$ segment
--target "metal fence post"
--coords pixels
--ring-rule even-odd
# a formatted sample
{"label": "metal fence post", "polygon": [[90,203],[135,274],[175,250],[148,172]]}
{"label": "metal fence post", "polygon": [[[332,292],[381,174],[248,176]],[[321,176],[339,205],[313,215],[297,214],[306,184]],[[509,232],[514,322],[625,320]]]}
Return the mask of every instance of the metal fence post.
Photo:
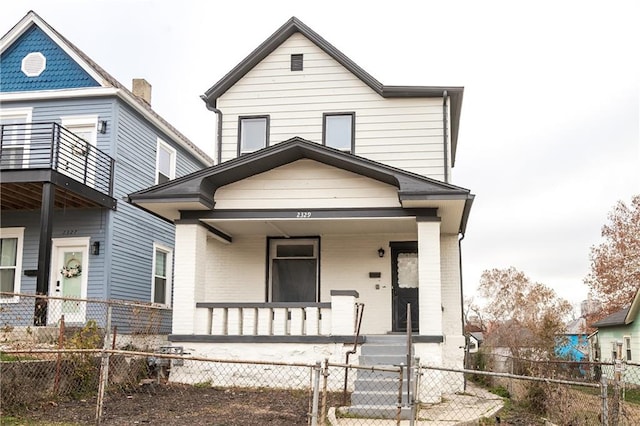
{"label": "metal fence post", "polygon": [[602,422],[602,426],[608,426],[608,394],[607,396],[608,389],[608,385],[606,375],[602,374],[600,379],[601,383],[602,410],[602,414],[601,418]]}
{"label": "metal fence post", "polygon": [[402,404],[403,386],[403,377],[404,369],[405,367],[403,362],[399,366],[399,379],[398,394],[397,405],[396,420],[396,424],[399,426],[401,421]]}
{"label": "metal fence post", "polygon": [[326,421],[327,407],[327,391],[329,371],[328,370],[329,359],[325,357],[323,372],[323,381],[322,400],[320,410],[320,420],[319,424],[324,426]]}
{"label": "metal fence post", "polygon": [[104,395],[108,381],[109,373],[109,363],[110,353],[105,351],[109,349],[110,343],[109,335],[111,326],[112,310],[112,305],[107,305],[107,313],[105,331],[105,335],[103,345],[103,350],[101,356],[101,364],[97,399],[96,410],[96,425],[100,425],[102,418]]}
{"label": "metal fence post", "polygon": [[319,386],[321,370],[321,364],[318,360],[314,368],[314,382],[313,399],[313,403],[311,417],[311,426],[318,426],[318,416],[319,394]]}

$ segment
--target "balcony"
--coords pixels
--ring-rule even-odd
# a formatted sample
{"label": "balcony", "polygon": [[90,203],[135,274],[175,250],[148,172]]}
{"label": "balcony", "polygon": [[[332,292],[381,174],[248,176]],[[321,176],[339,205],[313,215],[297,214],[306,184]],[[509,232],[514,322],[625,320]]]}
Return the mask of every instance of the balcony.
{"label": "balcony", "polygon": [[23,209],[38,208],[43,182],[53,182],[57,187],[56,202],[58,207],[80,208],[97,206],[115,208],[113,192],[114,159],[69,130],[54,122],[41,122],[21,124],[5,124],[0,126],[0,171],[3,193],[2,207],[9,209]]}

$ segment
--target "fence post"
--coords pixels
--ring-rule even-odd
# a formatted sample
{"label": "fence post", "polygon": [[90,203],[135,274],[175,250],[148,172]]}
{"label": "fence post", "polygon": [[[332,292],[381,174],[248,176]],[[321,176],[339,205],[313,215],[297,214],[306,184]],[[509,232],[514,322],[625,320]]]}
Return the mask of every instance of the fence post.
{"label": "fence post", "polygon": [[311,417],[311,426],[318,426],[318,415],[319,393],[319,387],[321,368],[321,364],[318,360],[314,368],[314,382],[313,399],[313,403]]}
{"label": "fence post", "polygon": [[602,410],[601,422],[602,426],[609,426],[608,419],[608,397],[607,392],[608,394],[608,385],[606,375],[602,374],[600,379],[601,385]]}
{"label": "fence post", "polygon": [[327,394],[328,378],[329,374],[328,367],[329,359],[325,357],[323,372],[323,382],[322,399],[320,413],[320,420],[319,425],[325,425],[326,421],[327,405]]}
{"label": "fence post", "polygon": [[105,351],[109,349],[110,343],[109,335],[111,327],[112,309],[112,305],[107,305],[107,313],[105,331],[105,335],[103,345],[103,351],[101,355],[101,363],[96,410],[96,425],[101,425],[103,407],[104,395],[108,381],[109,373],[109,364],[110,352]]}
{"label": "fence post", "polygon": [[[62,355],[59,351],[57,355],[56,366],[56,370],[54,382],[54,393],[57,397],[59,390],[60,379],[61,373],[61,369]],[[64,313],[60,319],[59,331],[58,344],[58,349],[63,349],[64,343],[65,334],[65,330]]]}
{"label": "fence post", "polygon": [[403,386],[403,377],[404,369],[405,367],[403,362],[399,366],[399,379],[398,394],[397,405],[396,420],[396,424],[399,426],[401,421],[402,404]]}

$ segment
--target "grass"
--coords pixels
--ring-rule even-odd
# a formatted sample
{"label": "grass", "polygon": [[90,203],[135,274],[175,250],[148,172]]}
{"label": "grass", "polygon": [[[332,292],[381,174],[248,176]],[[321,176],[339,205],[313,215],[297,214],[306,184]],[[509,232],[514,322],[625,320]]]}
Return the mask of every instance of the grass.
{"label": "grass", "polygon": [[35,421],[31,419],[24,420],[17,417],[9,416],[0,416],[0,424],[4,426],[81,426],[77,423],[61,422]]}

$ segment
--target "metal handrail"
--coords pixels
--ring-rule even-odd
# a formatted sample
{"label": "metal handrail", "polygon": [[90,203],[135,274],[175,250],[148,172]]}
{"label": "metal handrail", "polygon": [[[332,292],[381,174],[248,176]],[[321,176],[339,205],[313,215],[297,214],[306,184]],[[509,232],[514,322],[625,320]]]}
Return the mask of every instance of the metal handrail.
{"label": "metal handrail", "polygon": [[[363,315],[364,307],[363,303],[355,303],[356,313],[356,319],[354,341],[353,348],[346,352],[345,364],[348,365],[349,361],[350,355],[357,353],[357,346],[359,338],[360,333],[360,329]],[[345,374],[343,392],[343,405],[346,405],[347,392],[348,378],[348,374],[349,368],[345,368]]]}

